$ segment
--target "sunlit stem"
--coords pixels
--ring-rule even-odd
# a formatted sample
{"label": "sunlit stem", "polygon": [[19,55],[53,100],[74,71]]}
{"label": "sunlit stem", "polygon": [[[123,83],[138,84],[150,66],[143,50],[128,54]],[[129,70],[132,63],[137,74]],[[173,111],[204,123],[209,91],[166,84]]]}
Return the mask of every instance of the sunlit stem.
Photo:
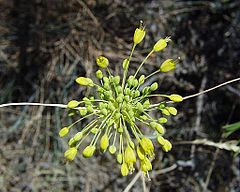
{"label": "sunlit stem", "polygon": [[90,144],[91,145],[93,145],[93,142],[95,145],[95,138],[98,138],[101,133],[103,125],[104,125],[109,118],[110,115],[111,117],[111,114],[107,115],[109,116],[106,116],[100,125],[98,129],[98,131],[94,136]]}
{"label": "sunlit stem", "polygon": [[127,137],[127,143],[129,143],[131,141],[129,133],[127,129],[126,123],[123,116],[122,117],[123,124],[125,132],[125,133]]}
{"label": "sunlit stem", "polygon": [[134,75],[134,79],[144,64],[150,56],[154,51],[155,50],[151,50],[149,53],[142,62]]}
{"label": "sunlit stem", "polygon": [[79,119],[69,126],[68,125],[69,130],[71,128],[78,123],[84,119],[89,117],[95,114],[96,113],[92,113],[87,115],[86,116]]}
{"label": "sunlit stem", "polygon": [[145,76],[145,80],[151,77],[160,72],[160,69],[159,69],[154,72],[150,74],[146,77]]}
{"label": "sunlit stem", "polygon": [[129,62],[126,70],[124,70],[124,74],[122,84],[122,88],[124,88],[127,75],[130,63],[130,62],[132,58],[132,56],[136,46],[136,44],[133,44],[133,45],[129,58]]}

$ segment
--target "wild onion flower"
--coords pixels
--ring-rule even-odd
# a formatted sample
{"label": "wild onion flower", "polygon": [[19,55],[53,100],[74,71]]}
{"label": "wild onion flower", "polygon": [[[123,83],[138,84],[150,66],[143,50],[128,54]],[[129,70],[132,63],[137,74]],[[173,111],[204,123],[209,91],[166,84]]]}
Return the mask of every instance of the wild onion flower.
{"label": "wild onion flower", "polygon": [[[140,70],[151,54],[161,51],[166,48],[170,38],[168,37],[161,39],[155,44],[150,52],[142,62],[134,74],[128,74],[129,67],[135,47],[142,41],[145,35],[144,27],[141,23],[139,28],[135,30],[133,41],[133,47],[130,56],[123,60],[122,66],[123,70],[123,76],[111,73],[108,67],[109,61],[105,56],[100,56],[95,60],[100,69],[96,71],[96,76],[99,82],[94,82],[89,78],[83,77],[79,77],[75,80],[79,85],[92,87],[95,88],[95,95],[90,97],[84,97],[81,101],[73,100],[68,102],[68,108],[78,110],[80,117],[77,121],[72,124],[61,129],[59,133],[60,137],[64,137],[69,133],[70,129],[76,125],[84,119],[91,119],[87,125],[79,130],[68,142],[69,148],[64,155],[67,160],[73,161],[81,145],[84,147],[82,154],[84,158],[89,158],[93,156],[96,150],[100,149],[100,151],[104,153],[108,152],[116,157],[118,163],[121,164],[121,172],[123,176],[126,176],[134,171],[138,160],[140,163],[140,168],[148,177],[148,172],[152,170],[152,166],[151,162],[154,158],[154,142],[144,134],[141,124],[149,128],[154,134],[157,141],[165,152],[171,151],[172,145],[170,141],[163,137],[166,131],[164,124],[167,122],[170,115],[177,115],[177,109],[171,105],[175,102],[180,102],[184,99],[178,94],[165,95],[167,94],[152,94],[159,89],[157,81],[148,86],[144,84],[151,76],[161,72],[167,72],[176,68],[177,61],[173,59],[168,59],[161,64],[158,70],[147,76],[138,74]],[[164,98],[162,102],[154,104],[151,103],[151,98],[156,96]],[[153,110],[158,110],[160,118],[156,119],[148,113]],[[91,137],[91,143],[86,143],[86,137]],[[101,69],[105,69],[104,73]]]}

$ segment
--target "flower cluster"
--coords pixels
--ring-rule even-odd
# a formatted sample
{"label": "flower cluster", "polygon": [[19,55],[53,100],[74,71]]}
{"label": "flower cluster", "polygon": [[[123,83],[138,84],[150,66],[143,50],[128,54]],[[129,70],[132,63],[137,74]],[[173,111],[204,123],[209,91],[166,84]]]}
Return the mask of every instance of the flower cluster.
{"label": "flower cluster", "polygon": [[[144,135],[141,125],[147,126],[152,130],[164,152],[170,151],[172,147],[170,141],[163,137],[165,130],[164,125],[168,120],[168,116],[177,114],[177,110],[170,104],[176,102],[180,102],[184,99],[178,94],[165,95],[167,94],[153,94],[158,88],[158,83],[154,82],[149,86],[145,86],[145,82],[152,76],[160,72],[167,72],[175,69],[177,61],[173,59],[168,59],[161,64],[158,70],[147,76],[138,74],[140,70],[150,55],[164,50],[167,46],[170,39],[169,37],[164,38],[157,41],[149,53],[139,66],[135,73],[128,76],[128,71],[129,67],[135,47],[144,40],[145,30],[142,24],[136,29],[134,34],[132,51],[129,57],[123,60],[122,66],[123,68],[123,77],[112,74],[108,67],[110,62],[106,57],[100,56],[96,59],[96,63],[100,68],[96,73],[96,76],[99,81],[98,83],[93,82],[90,78],[83,77],[79,77],[75,80],[79,85],[93,87],[97,90],[95,97],[84,97],[82,101],[72,100],[67,104],[68,108],[78,110],[81,118],[72,124],[61,129],[59,133],[60,137],[66,136],[71,128],[86,118],[92,119],[89,123],[71,138],[68,143],[70,148],[64,153],[65,159],[73,161],[81,145],[85,146],[82,152],[83,157],[88,158],[92,157],[99,147],[102,153],[107,152],[116,156],[117,161],[121,166],[121,172],[123,176],[126,176],[134,171],[138,157],[140,164],[140,169],[148,175],[148,172],[152,170],[152,166],[151,161],[154,157],[154,145],[151,139]],[[162,102],[155,104],[151,104],[150,98],[158,96],[163,98]],[[160,119],[155,119],[148,113],[153,110],[158,110],[160,114]],[[92,137],[91,142],[87,144],[83,141],[88,137]],[[105,69],[104,72],[100,69]]]}

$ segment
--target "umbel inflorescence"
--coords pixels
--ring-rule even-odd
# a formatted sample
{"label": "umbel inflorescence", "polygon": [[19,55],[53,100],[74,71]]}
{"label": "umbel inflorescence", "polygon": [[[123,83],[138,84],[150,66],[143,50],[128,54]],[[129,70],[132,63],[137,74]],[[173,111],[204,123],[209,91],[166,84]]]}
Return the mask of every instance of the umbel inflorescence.
{"label": "umbel inflorescence", "polygon": [[[149,53],[139,66],[135,73],[128,76],[128,71],[133,53],[136,47],[144,38],[145,34],[145,30],[141,22],[140,27],[135,30],[131,55],[122,62],[123,73],[123,77],[111,73],[108,67],[109,61],[106,57],[100,56],[95,60],[99,68],[107,70],[103,73],[100,69],[96,72],[96,76],[99,81],[98,83],[93,82],[90,78],[83,77],[79,77],[75,80],[79,85],[91,87],[97,89],[97,99],[93,96],[88,98],[84,97],[82,101],[72,100],[68,102],[68,108],[78,110],[81,118],[72,124],[61,129],[59,133],[60,137],[66,136],[70,129],[86,118],[92,119],[85,127],[80,129],[68,142],[69,148],[64,154],[66,159],[72,161],[77,154],[80,146],[84,147],[82,154],[84,158],[91,158],[99,147],[102,153],[107,152],[116,156],[117,161],[121,166],[121,172],[123,176],[126,176],[134,171],[138,158],[140,163],[140,169],[148,175],[148,172],[152,170],[152,166],[151,161],[154,157],[154,145],[151,139],[144,135],[141,124],[153,130],[158,142],[161,146],[164,152],[171,151],[172,145],[169,140],[163,137],[165,130],[163,126],[167,121],[168,116],[177,114],[177,110],[170,105],[175,102],[180,102],[184,99],[180,95],[174,94],[169,95],[163,94],[151,94],[158,89],[158,83],[154,82],[151,86],[144,86],[144,84],[151,76],[161,72],[167,72],[175,69],[177,61],[172,59],[168,59],[161,64],[158,70],[147,76],[138,74],[140,70],[150,55],[160,52],[166,48],[170,39],[169,37],[157,41]],[[151,104],[150,98],[156,96],[162,97],[163,101],[156,104]],[[148,113],[153,110],[158,110],[161,116],[159,119],[155,119]],[[88,137],[93,138],[89,144],[85,139]]]}

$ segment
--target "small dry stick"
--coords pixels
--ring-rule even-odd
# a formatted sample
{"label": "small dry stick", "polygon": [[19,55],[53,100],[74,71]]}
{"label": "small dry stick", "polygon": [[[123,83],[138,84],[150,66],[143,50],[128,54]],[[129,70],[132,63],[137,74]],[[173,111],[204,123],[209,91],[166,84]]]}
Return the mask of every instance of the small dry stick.
{"label": "small dry stick", "polygon": [[[67,105],[61,104],[52,104],[36,103],[21,102],[19,103],[10,103],[2,104],[1,103],[0,108],[11,106],[41,106],[52,107],[67,108]],[[231,80],[223,83],[211,88],[200,92],[192,95],[187,96],[183,98],[184,100],[199,96],[200,95],[204,94],[211,91],[226,85],[234,82],[240,81],[240,77],[239,77],[235,79],[233,79]],[[152,106],[154,106],[153,104]]]}

